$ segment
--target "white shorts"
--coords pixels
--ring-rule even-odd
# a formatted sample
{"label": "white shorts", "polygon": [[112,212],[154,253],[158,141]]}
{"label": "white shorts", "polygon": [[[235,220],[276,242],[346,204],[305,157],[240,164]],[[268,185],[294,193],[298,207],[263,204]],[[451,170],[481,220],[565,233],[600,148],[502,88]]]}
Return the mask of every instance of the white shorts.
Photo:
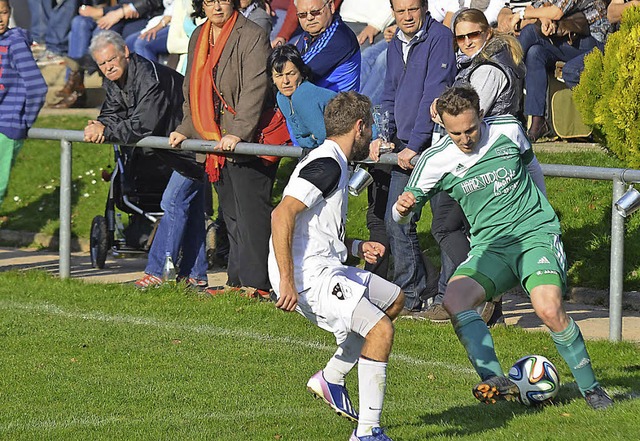
{"label": "white shorts", "polygon": [[355,332],[365,337],[371,329],[385,314],[386,310],[393,304],[400,292],[399,287],[372,273],[355,267],[342,266],[323,269],[315,279],[314,284],[310,289],[299,294],[297,311],[321,328],[333,333],[338,345],[346,339],[348,332]]}

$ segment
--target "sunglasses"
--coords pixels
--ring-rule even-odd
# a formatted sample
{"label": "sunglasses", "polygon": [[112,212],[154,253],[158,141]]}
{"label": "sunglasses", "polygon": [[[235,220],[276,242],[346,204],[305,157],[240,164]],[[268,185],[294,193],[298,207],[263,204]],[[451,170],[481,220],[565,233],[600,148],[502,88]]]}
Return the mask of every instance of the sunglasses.
{"label": "sunglasses", "polygon": [[324,9],[331,0],[327,0],[320,9],[308,11],[309,12],[300,12],[296,13],[297,18],[299,19],[303,19],[308,18],[308,15],[311,15],[313,19],[314,18],[322,14],[323,9]]}
{"label": "sunglasses", "polygon": [[483,32],[484,31],[476,31],[465,34],[455,36],[457,42],[460,43],[464,43],[467,38],[470,40],[474,40],[479,39]]}
{"label": "sunglasses", "polygon": [[205,6],[210,6],[214,4],[215,3],[217,3],[224,6],[229,5],[232,3],[232,0],[203,0],[204,7]]}

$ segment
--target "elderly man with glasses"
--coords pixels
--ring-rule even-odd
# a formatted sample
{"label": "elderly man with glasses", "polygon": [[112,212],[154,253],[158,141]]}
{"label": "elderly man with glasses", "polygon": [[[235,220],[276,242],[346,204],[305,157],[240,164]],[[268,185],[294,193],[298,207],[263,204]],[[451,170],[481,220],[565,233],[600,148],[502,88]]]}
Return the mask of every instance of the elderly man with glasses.
{"label": "elderly man with glasses", "polygon": [[304,32],[294,43],[302,55],[303,59],[313,72],[312,82],[317,85],[337,92],[354,90],[358,92],[360,85],[360,73],[361,61],[358,41],[356,36],[341,19],[335,8],[333,0],[295,0],[298,20]]}

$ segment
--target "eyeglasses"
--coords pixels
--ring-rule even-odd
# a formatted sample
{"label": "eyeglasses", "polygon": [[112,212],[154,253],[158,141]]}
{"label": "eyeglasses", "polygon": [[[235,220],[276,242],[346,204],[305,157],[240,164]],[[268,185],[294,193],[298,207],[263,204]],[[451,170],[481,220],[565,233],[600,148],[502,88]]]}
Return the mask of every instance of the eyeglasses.
{"label": "eyeglasses", "polygon": [[465,34],[455,36],[457,42],[460,43],[464,43],[467,38],[470,40],[475,40],[479,39],[483,32],[484,31],[476,31]]}
{"label": "eyeglasses", "polygon": [[309,12],[300,12],[296,13],[296,15],[299,19],[303,19],[308,18],[308,14],[312,16],[312,19],[322,14],[323,9],[324,9],[331,0],[327,0],[320,9],[308,11]]}
{"label": "eyeglasses", "polygon": [[203,5],[206,6],[211,6],[215,3],[218,3],[218,5],[226,6],[231,4],[232,2],[232,0],[203,0]]}

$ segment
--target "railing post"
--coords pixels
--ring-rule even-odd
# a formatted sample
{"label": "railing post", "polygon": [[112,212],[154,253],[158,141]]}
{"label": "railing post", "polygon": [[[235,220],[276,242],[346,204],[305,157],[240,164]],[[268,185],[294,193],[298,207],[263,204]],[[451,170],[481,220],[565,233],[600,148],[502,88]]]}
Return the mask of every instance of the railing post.
{"label": "railing post", "polygon": [[60,165],[60,208],[59,243],[59,278],[65,279],[70,277],[71,239],[71,206],[72,168],[72,143],[62,138],[59,146],[61,146]]}
{"label": "railing post", "polygon": [[622,335],[622,303],[624,270],[624,236],[625,232],[624,223],[624,217],[619,214],[615,207],[615,202],[619,200],[625,193],[625,182],[617,175],[613,180],[613,196],[611,226],[610,288],[609,313],[610,328],[609,333],[609,340],[613,342],[621,341]]}

